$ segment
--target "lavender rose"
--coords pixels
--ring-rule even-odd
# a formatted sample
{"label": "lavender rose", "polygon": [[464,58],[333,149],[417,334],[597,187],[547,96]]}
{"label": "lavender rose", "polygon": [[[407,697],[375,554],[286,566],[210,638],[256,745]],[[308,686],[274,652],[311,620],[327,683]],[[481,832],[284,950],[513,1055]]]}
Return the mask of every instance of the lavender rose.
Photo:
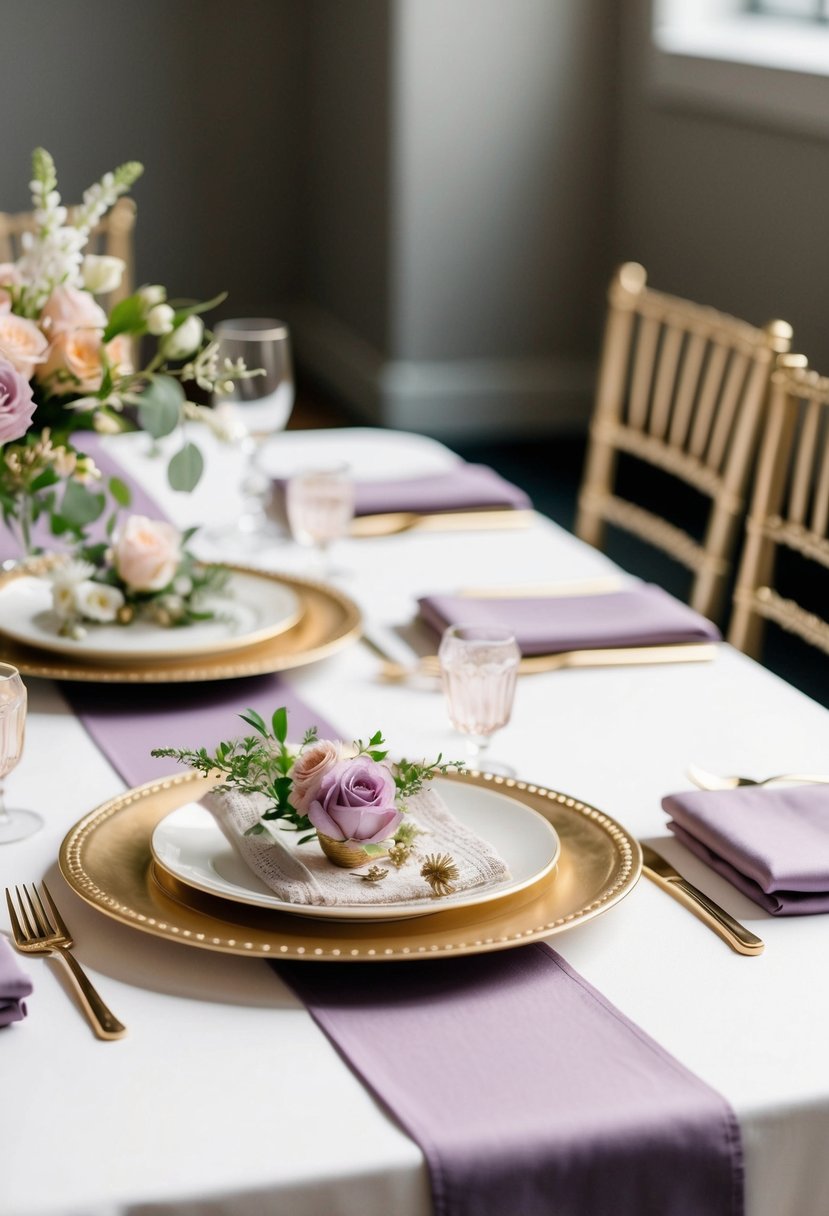
{"label": "lavender rose", "polygon": [[340,762],[321,777],[316,796],[308,805],[307,815],[318,831],[336,840],[348,840],[363,844],[378,843],[393,835],[402,818],[402,814],[395,806],[396,787],[387,767],[363,755]]}
{"label": "lavender rose", "polygon": [[31,385],[24,375],[15,370],[9,361],[0,355],[0,443],[12,442],[23,437],[28,429],[35,409]]}

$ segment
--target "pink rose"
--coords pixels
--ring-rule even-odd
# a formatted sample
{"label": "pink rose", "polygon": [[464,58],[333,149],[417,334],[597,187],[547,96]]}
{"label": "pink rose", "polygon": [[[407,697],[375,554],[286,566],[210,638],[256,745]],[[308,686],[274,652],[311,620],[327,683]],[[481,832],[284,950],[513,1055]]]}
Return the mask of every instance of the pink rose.
{"label": "pink rose", "polygon": [[181,561],[181,538],[177,529],[168,523],[136,515],[127,519],[114,545],[114,563],[117,573],[132,591],[157,591],[167,586],[173,579]]}
{"label": "pink rose", "polygon": [[290,801],[294,808],[301,813],[307,814],[310,803],[316,796],[321,778],[332,769],[342,759],[342,750],[340,744],[326,740],[321,740],[307,748],[298,756],[291,769],[289,775],[293,782]]}
{"label": "pink rose", "polygon": [[17,371],[29,378],[43,360],[48,343],[37,325],[34,322],[10,313],[0,314],[0,352],[12,365]]}
{"label": "pink rose", "polygon": [[30,425],[35,408],[31,386],[27,378],[16,370],[9,361],[0,356],[0,443],[11,442],[22,438]]}
{"label": "pink rose", "polygon": [[321,777],[316,798],[310,802],[307,813],[315,829],[336,840],[349,840],[364,844],[381,842],[393,835],[402,818],[402,814],[395,806],[396,789],[393,778],[387,767],[363,755],[352,759],[341,761]]}
{"label": "pink rose", "polygon": [[132,344],[130,339],[127,335],[121,334],[113,338],[105,347],[106,354],[114,376],[122,376],[130,374],[134,371],[132,356]]}
{"label": "pink rose", "polygon": [[59,334],[81,329],[92,329],[103,330],[107,323],[107,315],[89,292],[76,288],[62,285],[54,288],[40,314],[40,325],[49,338],[53,339]]}

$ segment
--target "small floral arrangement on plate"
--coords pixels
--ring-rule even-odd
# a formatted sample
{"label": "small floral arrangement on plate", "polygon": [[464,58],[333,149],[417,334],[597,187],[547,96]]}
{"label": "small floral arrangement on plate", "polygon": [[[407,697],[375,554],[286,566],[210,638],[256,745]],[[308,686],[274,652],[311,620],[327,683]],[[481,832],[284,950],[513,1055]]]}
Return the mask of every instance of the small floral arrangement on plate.
{"label": "small floral arrangement on plate", "polygon": [[[72,448],[72,433],[85,429],[106,433],[142,429],[157,440],[178,431],[182,439],[169,461],[168,478],[174,490],[191,491],[201,476],[203,461],[199,448],[183,431],[187,420],[199,421],[222,431],[216,413],[188,399],[188,384],[207,392],[258,373],[238,361],[220,360],[218,346],[203,323],[202,315],[223,301],[223,293],[206,302],[169,300],[164,286],[153,283],[126,295],[121,286],[126,266],[121,258],[84,252],[95,227],[144,172],[141,164],[129,161],[104,176],[84,193],[82,204],[70,211],[61,201],[54,161],[48,152],[38,147],[32,157],[33,230],[22,235],[23,252],[16,262],[0,264],[0,512],[16,531],[24,553],[35,551],[31,529],[40,517],[47,519],[53,534],[83,540],[87,525],[104,514],[107,497],[94,488],[100,474],[91,459]],[[137,361],[138,343],[143,343],[145,358]]]}
{"label": "small floral arrangement on plate", "polygon": [[89,625],[112,623],[128,625],[139,618],[163,627],[182,626],[216,618],[209,598],[222,593],[229,577],[226,568],[199,562],[186,547],[195,529],[181,533],[170,523],[131,514],[110,540],[80,547],[73,556],[57,563],[50,571],[53,607],[60,620],[59,636],[79,639],[85,636]]}
{"label": "small floral arrangement on plate", "polygon": [[[444,762],[441,755],[434,762],[390,761],[381,731],[375,732],[367,742],[320,739],[316,728],[309,729],[298,746],[288,745],[288,712],[283,706],[275,711],[269,724],[252,708],[239,716],[255,731],[252,735],[220,743],[214,751],[165,748],[153,750],[152,756],[171,757],[206,775],[223,774],[221,788],[233,787],[245,793],[265,795],[267,808],[248,834],[266,833],[270,822],[303,833],[300,844],[317,840],[327,857],[336,865],[350,868],[365,865],[369,858],[384,856],[398,869],[411,859],[418,827],[406,818],[406,802],[435,777],[465,768],[460,762]],[[451,882],[451,871],[437,866],[436,882]],[[387,873],[374,866],[363,878],[376,882]]]}

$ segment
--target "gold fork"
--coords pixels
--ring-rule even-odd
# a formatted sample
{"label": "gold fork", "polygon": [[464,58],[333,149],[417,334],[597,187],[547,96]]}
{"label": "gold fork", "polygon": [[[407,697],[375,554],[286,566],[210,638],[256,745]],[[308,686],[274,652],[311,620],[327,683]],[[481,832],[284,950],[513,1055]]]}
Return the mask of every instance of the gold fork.
{"label": "gold fork", "polygon": [[45,956],[56,954],[67,967],[88,1018],[97,1037],[108,1040],[122,1038],[128,1030],[109,1010],[70,951],[73,940],[44,882],[42,888],[48,907],[48,911],[36,887],[15,887],[17,909],[9,888],[5,892],[15,944],[20,953]]}
{"label": "gold fork", "polygon": [[709,791],[729,790],[749,786],[764,786],[778,784],[829,784],[829,776],[791,773],[774,775],[761,779],[754,779],[744,776],[714,774],[690,762],[687,768],[687,775],[698,788]]}

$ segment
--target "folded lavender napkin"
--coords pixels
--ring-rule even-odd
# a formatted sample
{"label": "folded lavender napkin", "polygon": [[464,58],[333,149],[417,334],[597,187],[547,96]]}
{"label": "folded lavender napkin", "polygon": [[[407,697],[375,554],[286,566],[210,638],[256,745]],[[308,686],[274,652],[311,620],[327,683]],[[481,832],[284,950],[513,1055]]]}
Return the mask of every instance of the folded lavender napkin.
{"label": "folded lavender napkin", "polygon": [[201,803],[211,812],[229,843],[253,872],[284,901],[297,905],[333,906],[345,904],[391,905],[400,902],[421,901],[431,910],[438,910],[438,903],[420,869],[425,855],[449,853],[459,873],[452,884],[454,891],[483,890],[509,876],[506,865],[490,845],[457,820],[434,789],[425,790],[407,800],[407,819],[414,821],[424,835],[416,837],[414,854],[399,870],[379,856],[372,861],[387,872],[384,879],[375,883],[364,882],[355,871],[333,866],[315,842],[299,845],[300,833],[278,830],[273,834],[244,835],[257,822],[266,806],[265,798],[231,789],[208,795]]}
{"label": "folded lavender napkin", "polygon": [[12,948],[4,937],[0,934],[0,1027],[6,1026],[25,1017],[27,1012],[25,998],[32,993],[32,984],[20,968]]}
{"label": "folded lavender napkin", "polygon": [[672,818],[668,825],[678,839],[736,887],[773,915],[801,915],[829,912],[829,785],[805,785],[788,787],[746,787],[725,791],[691,791],[665,796],[662,806]]}
{"label": "folded lavender napkin", "polygon": [[421,617],[439,633],[454,623],[508,626],[514,633],[523,654],[530,655],[572,650],[720,640],[721,635],[712,623],[656,586],[644,585],[600,595],[518,598],[478,598],[447,595],[431,595],[418,600]]}
{"label": "folded lavender napkin", "polygon": [[[459,463],[456,467],[444,473],[408,478],[355,482],[355,516],[407,511],[426,514],[483,508],[529,508],[532,504],[527,494],[487,466]],[[284,494],[285,480],[280,479],[273,482],[278,499]]]}

